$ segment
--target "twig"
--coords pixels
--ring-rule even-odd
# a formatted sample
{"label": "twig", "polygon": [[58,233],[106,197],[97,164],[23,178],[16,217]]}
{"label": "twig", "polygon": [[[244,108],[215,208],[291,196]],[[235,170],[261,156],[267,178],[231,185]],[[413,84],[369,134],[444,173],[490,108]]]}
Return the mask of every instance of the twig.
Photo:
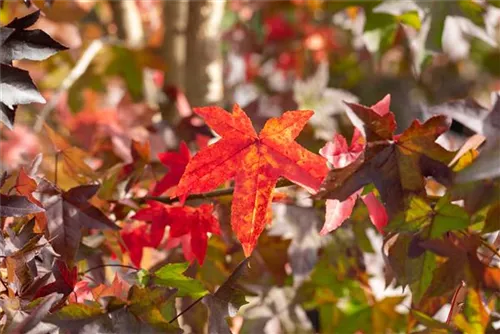
{"label": "twig", "polygon": [[200,297],[183,310],[178,314],[171,320],[170,319],[169,324],[172,323],[182,315],[188,311],[198,303],[205,297],[203,296],[201,297]]}
{"label": "twig", "polygon": [[67,77],[64,79],[56,93],[55,93],[44,107],[40,113],[40,115],[34,126],[34,130],[36,133],[40,132],[46,120],[50,113],[56,106],[63,93],[69,89],[76,81],[79,78],[84,74],[92,61],[103,47],[105,45],[104,40],[98,39],[91,42],[78,61]]}
{"label": "twig", "polygon": [[451,301],[450,303],[451,305],[449,313],[446,322],[446,324],[450,325],[450,322],[453,320],[454,316],[460,312],[460,308],[459,306],[464,302],[466,295],[467,290],[466,287],[465,283],[462,281],[456,288]]}
{"label": "twig", "polygon": [[126,268],[137,271],[138,271],[142,270],[133,266],[117,264],[101,264],[103,265],[99,265],[86,270],[86,271],[78,273],[81,275],[84,275],[89,272],[93,271],[93,270],[102,268],[107,267],[119,267]]}
{"label": "twig", "polygon": [[[224,196],[231,195],[234,193],[234,187],[229,187],[231,188],[220,189],[200,194],[193,194],[188,196],[186,200],[206,199]],[[178,197],[171,198],[166,196],[147,196],[140,198],[133,198],[133,200],[137,202],[142,203],[146,201],[151,200],[157,201],[166,204],[170,204],[175,203],[180,201],[180,198]],[[287,180],[282,180],[277,183],[276,188],[280,188],[287,187],[293,185],[293,183]]]}

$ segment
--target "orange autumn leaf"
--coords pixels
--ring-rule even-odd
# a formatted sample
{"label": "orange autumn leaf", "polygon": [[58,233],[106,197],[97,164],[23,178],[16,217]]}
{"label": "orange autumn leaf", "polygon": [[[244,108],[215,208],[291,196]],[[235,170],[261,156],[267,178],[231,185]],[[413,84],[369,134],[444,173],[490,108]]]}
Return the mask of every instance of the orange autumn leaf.
{"label": "orange autumn leaf", "polygon": [[[24,168],[21,167],[16,181],[15,187],[17,192],[21,195],[26,197],[31,202],[35,204],[40,207],[44,206],[31,194],[37,190],[37,185],[36,181],[32,178],[25,172]],[[37,232],[43,232],[47,224],[46,217],[44,211],[39,213],[35,213]]]}
{"label": "orange autumn leaf", "polygon": [[243,247],[244,252],[247,257],[251,254],[261,233],[270,219],[272,194],[279,177],[284,177],[314,193],[317,190],[328,171],[326,159],[309,151],[294,141],[313,114],[313,111],[287,111],[281,117],[268,120],[260,133],[256,133],[249,118],[239,106],[235,104],[232,114],[218,107],[194,108],[195,112],[204,119],[209,126],[222,137],[218,142],[199,151],[189,162],[174,194],[184,200],[190,193],[202,193],[213,189],[229,179],[235,179],[235,188],[233,196],[231,219],[232,227]]}

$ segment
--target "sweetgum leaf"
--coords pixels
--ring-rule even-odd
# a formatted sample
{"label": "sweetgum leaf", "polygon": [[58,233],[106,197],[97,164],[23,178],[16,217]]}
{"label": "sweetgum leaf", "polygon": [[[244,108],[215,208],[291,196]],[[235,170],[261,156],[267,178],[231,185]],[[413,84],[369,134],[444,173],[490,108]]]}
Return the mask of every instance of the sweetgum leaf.
{"label": "sweetgum leaf", "polygon": [[6,195],[0,194],[0,217],[18,217],[25,216],[30,214],[44,212],[43,207],[37,205],[29,201],[27,197],[23,196],[13,195]]}
{"label": "sweetgum leaf", "polygon": [[433,209],[426,200],[419,197],[413,196],[409,198],[409,204],[405,212],[395,219],[387,226],[387,230],[391,232],[420,232],[430,238],[438,238],[448,231],[464,229],[470,224],[470,219],[466,211],[460,206],[450,203],[449,197],[445,196],[440,199]]}
{"label": "sweetgum leaf", "polygon": [[472,99],[457,100],[433,106],[423,111],[428,114],[443,114],[448,116],[479,134],[486,137],[486,143],[482,149],[479,157],[475,162],[459,172],[455,180],[458,183],[464,183],[483,179],[494,178],[500,176],[500,156],[498,153],[500,149],[500,94],[493,94],[493,106],[491,110],[485,108]]}
{"label": "sweetgum leaf", "polygon": [[35,24],[38,19],[39,19],[40,15],[40,11],[39,10],[25,16],[21,18],[16,18],[7,25],[6,27],[10,28],[19,29],[25,29]]}
{"label": "sweetgum leaf", "polygon": [[73,332],[77,332],[86,324],[90,323],[94,321],[98,318],[103,315],[103,311],[98,303],[90,303],[88,304],[70,304],[66,305],[60,309],[55,313],[51,314],[50,316],[46,317],[45,321],[55,324],[61,328],[69,330]]}
{"label": "sweetgum leaf", "polygon": [[494,308],[494,304],[486,305],[483,301],[484,298],[480,290],[476,289],[469,289],[468,291],[463,310],[463,314],[458,314],[453,318],[453,322],[459,329],[465,333],[483,333],[487,332],[488,324],[490,320],[490,310]]}
{"label": "sweetgum leaf", "polygon": [[8,128],[12,130],[13,126],[14,126],[15,114],[17,107],[18,106],[14,106],[10,107],[5,104],[1,102],[0,103],[0,121],[5,124]]}
{"label": "sweetgum leaf", "polygon": [[153,190],[152,195],[156,196],[160,195],[170,188],[178,183],[181,178],[190,159],[190,155],[188,147],[185,142],[181,142],[179,149],[179,152],[171,151],[158,154],[159,160],[169,169],[167,173],[161,180],[157,182]]}
{"label": "sweetgum leaf", "polygon": [[150,288],[141,288],[135,285],[130,288],[128,299],[128,310],[139,319],[155,328],[167,333],[175,333],[179,332],[178,328],[168,322],[161,313],[160,308],[167,302],[174,302],[169,300],[175,294],[175,289],[167,289],[162,287]]}
{"label": "sweetgum leaf", "polygon": [[28,333],[26,332],[34,333],[38,333],[41,329],[43,332],[43,325],[39,323],[48,315],[52,307],[61,297],[61,294],[55,293],[51,295],[44,298],[23,320],[20,324],[13,329],[9,329],[9,333]]}
{"label": "sweetgum leaf", "polygon": [[280,175],[313,192],[317,190],[328,170],[325,159],[308,151],[294,141],[312,115],[313,111],[286,111],[281,117],[268,120],[258,136],[249,118],[239,106],[235,104],[232,114],[218,107],[208,107],[195,109],[196,113],[201,116],[210,127],[223,138],[217,142],[199,151],[189,162],[174,194],[184,200],[190,193],[202,193],[215,188],[227,180],[235,178],[235,184],[231,214],[232,227],[242,245],[246,256],[250,256],[262,231],[270,220],[269,211],[272,199],[272,192]]}
{"label": "sweetgum leaf", "polygon": [[246,258],[239,264],[228,278],[218,289],[215,293],[204,297],[203,301],[207,306],[210,312],[208,323],[208,334],[230,334],[231,332],[225,318],[228,317],[234,317],[241,306],[246,305],[245,295],[234,286],[238,280],[245,272],[248,266],[249,258]]}
{"label": "sweetgum leaf", "polygon": [[48,233],[52,241],[52,245],[65,261],[72,261],[80,244],[81,234],[81,228],[108,229],[118,230],[119,228],[97,208],[91,205],[88,201],[99,190],[99,185],[86,185],[73,188],[66,192],[63,192],[47,180],[44,179],[40,182],[38,191],[40,195],[40,200],[47,209],[46,212],[48,223]]}
{"label": "sweetgum leaf", "polygon": [[6,26],[0,28],[0,45],[1,49],[0,56],[0,121],[6,125],[9,129],[13,128],[17,104],[42,103],[46,101],[38,91],[28,72],[12,66],[12,61],[21,59],[38,60],[42,60],[47,58],[59,51],[67,49],[67,48],[55,41],[48,35],[44,32],[40,30],[24,30],[31,26],[39,19],[40,11],[36,11],[21,18],[16,18]]}
{"label": "sweetgum leaf", "polygon": [[78,276],[77,267],[75,266],[70,270],[67,266],[67,264],[59,260],[55,262],[54,269],[55,267],[54,274],[57,280],[42,287],[36,292],[35,297],[36,298],[42,297],[50,294],[54,292],[62,293],[64,297],[67,297],[73,290],[77,281]]}
{"label": "sweetgum leaf", "polygon": [[496,203],[492,205],[489,209],[486,217],[484,226],[481,232],[484,233],[489,233],[494,232],[500,230],[500,202],[496,202]]}
{"label": "sweetgum leaf", "polygon": [[449,186],[453,175],[447,165],[455,155],[434,142],[441,134],[448,130],[449,124],[445,116],[437,116],[433,117],[422,124],[416,120],[400,135],[393,135],[396,126],[393,114],[389,112],[389,104],[390,100],[386,97],[371,108],[354,104],[348,104],[352,110],[352,119],[356,122],[356,126],[364,131],[367,141],[365,150],[354,162],[343,168],[331,170],[323,183],[319,192],[316,197],[322,199],[336,199],[342,202],[364,186],[373,183],[379,192],[383,203],[386,207],[389,217],[393,217],[404,209],[404,200],[408,194],[425,194],[425,176],[432,176],[439,182]]}
{"label": "sweetgum leaf", "polygon": [[46,101],[38,91],[27,71],[2,63],[0,66],[1,79],[0,86],[0,102],[8,106],[18,105],[18,104],[41,103],[45,103]]}
{"label": "sweetgum leaf", "polygon": [[10,63],[14,60],[28,59],[29,60],[40,61],[46,59],[59,51],[66,50],[67,48],[54,40],[47,34],[41,30],[15,30],[6,40],[2,45],[2,52],[0,56],[0,62],[5,63]]}
{"label": "sweetgum leaf", "polygon": [[182,274],[188,269],[189,263],[176,263],[174,264],[168,264],[157,270],[152,276],[155,284],[177,289],[180,296],[189,296],[196,299],[207,294],[208,292],[200,282]]}
{"label": "sweetgum leaf", "polygon": [[[166,245],[167,249],[175,247],[181,242],[185,259],[191,261],[197,259],[201,266],[205,258],[208,241],[208,233],[220,234],[220,230],[218,221],[213,214],[213,206],[208,204],[203,204],[198,207],[165,205],[155,201],[148,201],[149,207],[139,210],[132,218],[152,222],[148,233],[146,226],[137,227],[143,232],[133,231],[123,231],[122,236],[131,251],[131,257],[136,265],[139,265],[142,257],[142,248],[148,246],[153,248],[158,247],[163,238],[166,226],[170,225],[169,238]],[[140,242],[128,238],[135,233],[144,233],[143,237]]]}

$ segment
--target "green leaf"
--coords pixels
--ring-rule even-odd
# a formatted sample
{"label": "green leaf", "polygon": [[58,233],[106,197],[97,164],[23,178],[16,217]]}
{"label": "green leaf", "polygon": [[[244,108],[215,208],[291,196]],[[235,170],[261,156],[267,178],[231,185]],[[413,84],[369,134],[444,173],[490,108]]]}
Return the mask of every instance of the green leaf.
{"label": "green leaf", "polygon": [[182,274],[187,270],[189,263],[185,263],[181,263],[167,264],[155,272],[153,276],[154,283],[158,285],[167,286],[173,288],[177,288],[180,296],[190,296],[193,298],[199,298],[207,294],[208,292],[200,282]]}
{"label": "green leaf", "polygon": [[470,219],[466,211],[461,207],[457,205],[449,203],[449,196],[443,196],[437,203],[435,208],[436,214],[434,218],[434,222],[431,229],[429,237],[431,238],[435,238],[439,237],[448,231],[466,228],[470,224]]}
{"label": "green leaf", "polygon": [[458,314],[453,320],[456,326],[465,333],[485,333],[487,327],[489,322],[490,317],[489,312],[482,300],[479,290],[469,289],[465,303],[463,314]]}
{"label": "green leaf", "polygon": [[450,196],[445,196],[441,197],[434,209],[422,198],[414,196],[409,199],[409,205],[404,215],[400,215],[391,221],[387,227],[387,231],[398,232],[417,232],[422,231],[425,227],[427,230],[421,233],[429,238],[438,238],[446,232],[453,230],[457,230],[465,228],[470,225],[470,219],[466,211],[460,206],[450,203]]}
{"label": "green leaf", "polygon": [[326,11],[335,13],[339,11],[344,10],[349,7],[360,7],[364,9],[367,13],[371,12],[373,8],[379,5],[383,1],[379,0],[344,0],[346,1],[339,0],[334,1],[325,1],[325,7]]}
{"label": "green leaf", "polygon": [[150,279],[150,274],[147,270],[143,269],[142,269],[137,272],[137,279],[140,285],[144,287],[145,286],[147,285]]}
{"label": "green leaf", "polygon": [[432,282],[433,277],[433,273],[436,268],[436,257],[431,251],[426,251],[416,259],[411,261],[412,263],[412,275],[418,279],[410,285],[412,293],[412,298],[414,303],[417,304],[419,303]]}
{"label": "green leaf", "polygon": [[494,232],[500,230],[500,202],[497,202],[497,203],[493,205],[489,208],[488,213],[486,217],[484,226],[482,230],[482,233],[489,233]]}
{"label": "green leaf", "polygon": [[433,332],[438,332],[449,333],[447,332],[453,329],[445,323],[443,323],[431,317],[424,313],[414,309],[412,309],[411,312],[412,316],[414,316],[417,320],[417,321],[428,328],[433,330]]}
{"label": "green leaf", "polygon": [[421,26],[421,21],[417,11],[409,11],[398,16],[397,19],[402,23],[412,27],[418,30],[420,30]]}
{"label": "green leaf", "polygon": [[55,324],[60,327],[66,329],[72,330],[78,332],[79,329],[85,325],[94,321],[100,317],[103,316],[104,312],[98,303],[89,301],[85,304],[69,304],[65,306],[55,313],[45,318],[45,321]]}
{"label": "green leaf", "polygon": [[471,21],[480,26],[484,26],[484,19],[483,15],[485,12],[485,8],[483,5],[476,1],[472,0],[460,0],[458,3],[459,7],[466,17],[470,19]]}

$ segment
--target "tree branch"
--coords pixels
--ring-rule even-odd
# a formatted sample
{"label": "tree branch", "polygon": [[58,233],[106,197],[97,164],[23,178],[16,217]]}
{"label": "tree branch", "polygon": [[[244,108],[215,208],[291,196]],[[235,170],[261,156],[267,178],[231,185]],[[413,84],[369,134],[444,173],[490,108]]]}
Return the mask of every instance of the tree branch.
{"label": "tree branch", "polygon": [[36,133],[40,132],[47,118],[51,112],[56,106],[63,93],[70,89],[73,84],[84,74],[92,61],[104,46],[104,41],[100,39],[93,41],[84,52],[74,67],[66,78],[64,79],[59,88],[49,101],[43,108],[34,126],[34,130]]}
{"label": "tree branch", "polygon": [[[231,188],[220,189],[209,192],[198,194],[189,195],[186,199],[187,200],[208,199],[213,198],[230,195],[234,194],[234,187],[229,187]],[[154,200],[166,204],[170,204],[180,202],[180,197],[175,197],[171,198],[167,196],[147,196],[140,198],[133,198],[133,200],[139,203],[143,203],[149,200]],[[283,179],[277,182],[276,188],[282,188],[294,185],[291,181],[285,180]]]}

